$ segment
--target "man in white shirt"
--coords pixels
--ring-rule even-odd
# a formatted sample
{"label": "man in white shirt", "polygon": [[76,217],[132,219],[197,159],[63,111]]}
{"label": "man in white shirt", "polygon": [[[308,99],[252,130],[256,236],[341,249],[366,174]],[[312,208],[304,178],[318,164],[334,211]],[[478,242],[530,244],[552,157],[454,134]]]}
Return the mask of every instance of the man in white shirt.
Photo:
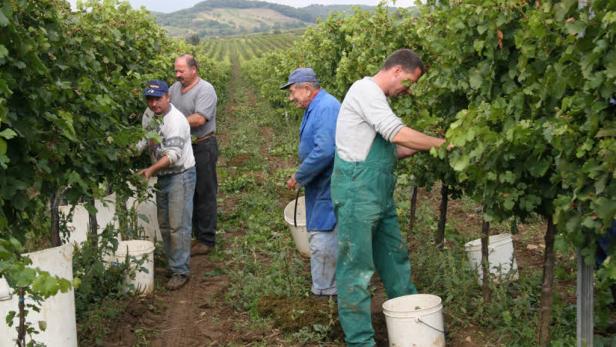
{"label": "man in white shirt", "polygon": [[195,162],[191,142],[190,127],[185,116],[170,103],[169,89],[166,82],[157,80],[147,82],[144,93],[148,106],[143,116],[142,124],[145,129],[155,131],[159,134],[161,141],[150,140],[148,144],[142,144],[143,148],[147,145],[153,164],[138,173],[148,179],[154,175],[158,176],[156,193],[158,221],[169,265],[172,275],[166,286],[168,290],[175,290],[180,288],[189,280],[189,267],[191,240],[193,201],[196,179]]}
{"label": "man in white shirt", "polygon": [[420,150],[425,150],[442,145],[445,140],[429,136],[405,126],[402,121],[390,108],[387,98],[408,94],[410,83],[416,82],[424,72],[425,68],[419,57],[409,49],[400,49],[390,56],[376,75],[356,81],[346,94],[339,113],[336,128],[336,155],[331,183],[331,189],[338,226],[338,250],[336,276],[338,291],[338,311],[347,346],[374,346],[375,342],[371,319],[369,283],[375,270],[379,272],[389,298],[416,293],[416,289],[411,280],[407,245],[402,241],[393,196],[395,185],[394,172],[397,160],[411,155]]}

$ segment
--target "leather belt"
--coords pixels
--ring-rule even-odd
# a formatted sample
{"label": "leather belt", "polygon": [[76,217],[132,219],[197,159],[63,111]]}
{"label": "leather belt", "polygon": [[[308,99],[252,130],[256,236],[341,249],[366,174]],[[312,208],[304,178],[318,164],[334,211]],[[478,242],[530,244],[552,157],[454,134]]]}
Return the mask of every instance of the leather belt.
{"label": "leather belt", "polygon": [[209,138],[213,137],[216,134],[213,132],[211,132],[207,134],[197,138],[193,141],[193,144],[196,144],[204,141],[208,139]]}

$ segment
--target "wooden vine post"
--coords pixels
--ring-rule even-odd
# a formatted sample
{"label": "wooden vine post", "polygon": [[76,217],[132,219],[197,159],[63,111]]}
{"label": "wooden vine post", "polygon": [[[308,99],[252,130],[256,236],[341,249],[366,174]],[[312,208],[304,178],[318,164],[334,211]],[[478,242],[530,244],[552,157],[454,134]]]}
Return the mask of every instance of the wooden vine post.
{"label": "wooden vine post", "polygon": [[449,188],[447,184],[443,182],[441,189],[441,201],[439,211],[439,220],[437,230],[435,237],[435,243],[440,250],[444,249],[445,239],[445,230],[447,215],[448,200],[449,192]]}
{"label": "wooden vine post", "polygon": [[409,224],[408,233],[409,241],[411,235],[413,231],[416,220],[416,216],[417,200],[418,189],[416,186],[412,186],[411,189],[410,205],[409,216]]}
{"label": "wooden vine post", "polygon": [[481,259],[482,273],[482,293],[484,302],[489,302],[491,297],[490,286],[489,287],[490,278],[489,255],[489,241],[490,223],[484,219],[482,224],[481,245],[482,261]]}
{"label": "wooden vine post", "polygon": [[554,267],[555,262],[554,245],[554,240],[556,231],[551,215],[547,220],[547,228],[545,236],[545,248],[543,270],[543,280],[541,293],[540,310],[540,317],[538,333],[538,341],[540,346],[545,347],[549,346],[550,334],[550,327],[552,315],[553,291]]}

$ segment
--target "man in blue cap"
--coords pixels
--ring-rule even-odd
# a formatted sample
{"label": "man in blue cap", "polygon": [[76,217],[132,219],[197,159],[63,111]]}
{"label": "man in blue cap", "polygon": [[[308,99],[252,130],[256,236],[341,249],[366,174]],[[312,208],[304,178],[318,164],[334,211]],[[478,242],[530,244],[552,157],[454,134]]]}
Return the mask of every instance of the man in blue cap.
{"label": "man in blue cap", "polygon": [[191,141],[190,126],[185,116],[170,103],[169,89],[166,82],[158,80],[148,82],[144,90],[144,94],[148,107],[144,113],[142,123],[145,130],[157,132],[160,137],[160,141],[150,140],[141,142],[139,146],[143,150],[147,145],[153,164],[138,173],[147,179],[155,175],[158,176],[156,197],[158,221],[170,270],[172,275],[166,286],[168,290],[175,290],[180,288],[189,280],[189,267],[191,240],[193,201],[196,179],[195,162]]}
{"label": "man in blue cap", "polygon": [[296,106],[305,110],[300,128],[300,140],[298,150],[300,166],[287,183],[288,189],[295,189],[301,186],[305,187],[306,211],[311,257],[312,293],[321,296],[330,296],[337,295],[335,276],[337,241],[335,228],[336,224],[332,201],[330,197],[330,178],[332,173],[335,150],[335,133],[337,117],[340,106],[339,101],[321,88],[314,71],[310,68],[298,68],[291,73],[286,84],[282,85],[280,89],[289,89],[289,100],[294,102]]}

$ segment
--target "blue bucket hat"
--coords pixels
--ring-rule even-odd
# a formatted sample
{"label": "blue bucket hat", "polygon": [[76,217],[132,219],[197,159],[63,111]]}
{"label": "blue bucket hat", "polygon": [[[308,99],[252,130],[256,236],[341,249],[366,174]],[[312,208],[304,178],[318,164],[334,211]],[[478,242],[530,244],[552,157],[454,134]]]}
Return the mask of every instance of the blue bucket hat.
{"label": "blue bucket hat", "polygon": [[316,74],[313,69],[308,67],[302,68],[297,68],[289,75],[287,83],[282,85],[279,89],[285,89],[289,88],[293,84],[297,83],[310,82],[318,82]]}
{"label": "blue bucket hat", "polygon": [[168,94],[167,93],[169,89],[168,85],[165,81],[159,80],[151,80],[153,81],[148,81],[144,90],[143,95],[146,97],[152,96],[153,97],[160,97],[166,94]]}

